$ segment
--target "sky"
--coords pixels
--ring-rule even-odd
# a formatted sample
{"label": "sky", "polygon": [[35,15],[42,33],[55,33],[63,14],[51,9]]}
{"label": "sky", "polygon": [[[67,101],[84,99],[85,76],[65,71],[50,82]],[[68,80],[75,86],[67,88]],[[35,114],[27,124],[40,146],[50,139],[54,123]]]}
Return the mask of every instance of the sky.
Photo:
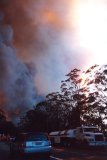
{"label": "sky", "polygon": [[[70,72],[70,70],[76,67],[77,68],[84,70],[92,65],[97,64],[106,64],[107,53],[107,0],[35,0],[20,0],[16,1],[12,0],[0,0],[0,70],[2,71],[0,74],[1,88],[0,95],[7,94],[6,99],[12,101],[13,96],[16,102],[17,97],[20,93],[24,95],[24,102],[21,96],[19,96],[20,101],[10,107],[14,110],[14,106],[19,106],[23,105],[26,106],[32,106],[36,101],[35,93],[39,96],[43,95],[43,96],[54,91],[58,91],[60,87],[61,81],[65,79],[65,75]],[[15,107],[16,113],[20,111]],[[6,82],[8,76],[8,84]],[[22,84],[19,80],[24,82]],[[16,94],[18,89],[18,95]],[[24,104],[25,100],[27,102]]]}

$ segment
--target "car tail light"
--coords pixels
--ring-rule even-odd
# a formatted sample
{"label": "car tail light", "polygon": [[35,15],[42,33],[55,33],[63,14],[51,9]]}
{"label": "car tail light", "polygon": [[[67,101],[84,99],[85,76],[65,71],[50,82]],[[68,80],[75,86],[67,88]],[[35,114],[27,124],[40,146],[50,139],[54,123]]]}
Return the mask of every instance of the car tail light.
{"label": "car tail light", "polygon": [[50,140],[46,142],[48,143],[45,143],[46,146],[50,146],[51,145],[51,141]]}

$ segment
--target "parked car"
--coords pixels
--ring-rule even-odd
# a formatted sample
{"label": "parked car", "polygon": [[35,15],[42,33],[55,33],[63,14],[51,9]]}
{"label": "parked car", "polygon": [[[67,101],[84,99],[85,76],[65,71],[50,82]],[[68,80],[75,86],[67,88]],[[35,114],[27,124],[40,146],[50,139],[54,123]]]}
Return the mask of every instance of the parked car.
{"label": "parked car", "polygon": [[21,155],[30,154],[44,154],[48,157],[50,156],[52,149],[51,143],[49,138],[47,134],[45,133],[22,133],[17,136],[16,137],[10,144],[10,151],[11,155],[16,154],[17,154],[17,153]]}

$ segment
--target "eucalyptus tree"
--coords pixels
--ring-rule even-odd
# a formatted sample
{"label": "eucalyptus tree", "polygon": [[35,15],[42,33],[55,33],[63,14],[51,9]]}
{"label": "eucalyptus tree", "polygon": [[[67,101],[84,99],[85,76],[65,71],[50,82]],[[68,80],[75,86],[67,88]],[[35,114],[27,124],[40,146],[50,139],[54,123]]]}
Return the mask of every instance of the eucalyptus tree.
{"label": "eucalyptus tree", "polygon": [[74,69],[72,70],[66,75],[67,77],[67,79],[63,81],[62,82],[61,87],[61,91],[65,99],[65,105],[70,108],[72,114],[71,116],[71,120],[72,126],[76,127],[81,125],[83,122],[83,116],[82,116],[85,111],[85,102],[84,102],[86,98],[86,95],[84,93],[86,90],[85,86],[84,88],[82,84],[82,79],[81,75],[82,73],[81,71],[77,69]]}
{"label": "eucalyptus tree", "polygon": [[[68,125],[68,116],[67,118],[68,114],[67,116],[68,111],[67,110],[64,106],[64,98],[62,94],[58,92],[54,92],[49,94],[46,96],[47,107],[48,105],[47,111],[49,115],[49,119],[50,127],[53,129],[51,130],[57,129],[55,130],[60,130],[67,127]],[[52,123],[53,125],[50,124]]]}
{"label": "eucalyptus tree", "polygon": [[98,125],[100,129],[104,130],[106,125],[105,124],[106,120],[107,122],[107,65],[100,66],[96,65],[91,67],[85,72],[86,79],[83,85],[87,87],[87,98],[85,102],[87,107],[86,113],[84,114],[84,118],[85,122],[95,125]]}
{"label": "eucalyptus tree", "polygon": [[[98,125],[103,131],[105,128],[105,122],[107,119],[107,65],[105,65],[101,67],[97,65],[94,65],[87,70],[83,72],[80,70],[76,69],[76,68],[70,71],[71,72],[66,75],[67,78],[65,80],[61,81],[61,88],[60,92],[53,92],[47,95],[44,101],[37,104],[35,108],[27,112],[26,116],[23,119],[23,124],[26,125],[27,123],[27,127],[32,129],[32,126],[41,130],[42,128],[46,131],[50,132],[51,131],[77,127],[83,124],[88,125]],[[38,124],[43,124],[38,126],[37,128]],[[31,125],[34,124],[36,125]]]}

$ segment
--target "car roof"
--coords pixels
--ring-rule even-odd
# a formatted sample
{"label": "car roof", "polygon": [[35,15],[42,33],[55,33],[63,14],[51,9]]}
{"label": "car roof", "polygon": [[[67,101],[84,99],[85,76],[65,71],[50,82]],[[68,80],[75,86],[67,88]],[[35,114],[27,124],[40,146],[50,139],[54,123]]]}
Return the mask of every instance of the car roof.
{"label": "car roof", "polygon": [[32,135],[36,134],[43,135],[48,135],[48,133],[42,132],[25,132],[23,133],[19,133],[19,135],[27,135],[34,134]]}

